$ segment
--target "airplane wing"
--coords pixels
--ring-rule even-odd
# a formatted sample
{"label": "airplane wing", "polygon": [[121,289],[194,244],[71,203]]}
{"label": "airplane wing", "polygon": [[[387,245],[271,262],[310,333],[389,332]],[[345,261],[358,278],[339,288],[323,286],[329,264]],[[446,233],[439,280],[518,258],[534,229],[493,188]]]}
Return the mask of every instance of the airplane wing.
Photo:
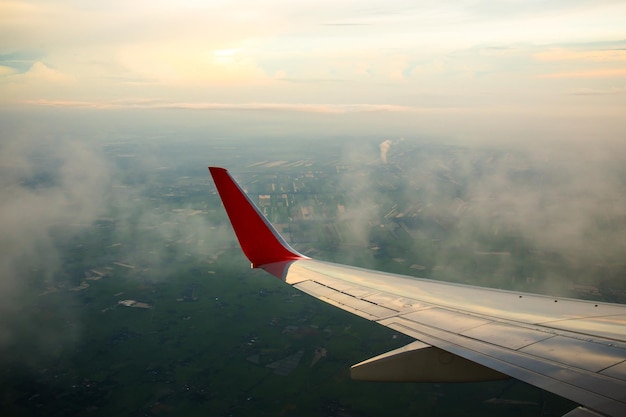
{"label": "airplane wing", "polygon": [[565,415],[569,417],[598,416],[626,416],[626,305],[551,297],[414,278],[314,260],[299,253],[288,245],[224,168],[209,167],[211,174],[244,253],[255,267],[261,268],[300,290],[335,306],[410,336],[415,342],[352,366],[351,377],[359,380],[437,382],[479,381],[512,377],[574,401],[581,406]]}

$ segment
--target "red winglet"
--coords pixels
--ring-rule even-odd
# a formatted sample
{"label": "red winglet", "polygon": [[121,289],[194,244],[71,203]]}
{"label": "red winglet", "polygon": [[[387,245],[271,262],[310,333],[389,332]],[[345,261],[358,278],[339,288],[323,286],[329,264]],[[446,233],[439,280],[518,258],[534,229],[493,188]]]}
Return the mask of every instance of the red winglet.
{"label": "red winglet", "polygon": [[289,246],[230,175],[225,168],[209,167],[209,169],[243,252],[255,268],[266,264],[307,258]]}

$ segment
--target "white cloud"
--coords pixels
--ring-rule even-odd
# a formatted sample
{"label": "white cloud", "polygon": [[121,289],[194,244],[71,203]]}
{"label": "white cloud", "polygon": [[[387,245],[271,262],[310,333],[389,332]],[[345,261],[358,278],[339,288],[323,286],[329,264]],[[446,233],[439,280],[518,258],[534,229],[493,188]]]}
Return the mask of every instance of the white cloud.
{"label": "white cloud", "polygon": [[55,83],[60,82],[64,83],[72,80],[71,77],[47,66],[43,63],[38,61],[34,63],[30,69],[24,74],[21,77],[25,78],[28,81],[38,81],[51,82]]}
{"label": "white cloud", "polygon": [[0,77],[2,77],[14,74],[18,72],[13,68],[6,66],[1,66],[0,64]]}

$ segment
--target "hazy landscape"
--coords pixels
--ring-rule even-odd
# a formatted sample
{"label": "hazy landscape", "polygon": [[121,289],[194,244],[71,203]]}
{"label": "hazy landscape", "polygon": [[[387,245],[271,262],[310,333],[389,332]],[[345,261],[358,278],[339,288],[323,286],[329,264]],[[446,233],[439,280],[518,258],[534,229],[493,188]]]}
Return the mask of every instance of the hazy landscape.
{"label": "hazy landscape", "polygon": [[[419,135],[387,136],[342,133],[300,137],[290,130],[271,138],[234,127],[209,112],[177,117],[177,126],[157,112],[134,112],[38,109],[26,123],[19,110],[2,115],[1,291],[0,315],[1,407],[3,415],[272,415],[298,416],[457,415],[560,415],[573,407],[570,403],[522,383],[440,384],[382,384],[350,381],[348,366],[410,342],[407,337],[330,307],[287,286],[262,271],[250,269],[238,246],[206,168],[209,164],[227,167],[294,247],[309,257],[428,278],[510,289],[625,303],[626,165],[618,147],[551,143],[538,148],[498,142],[474,144]],[[275,115],[250,112],[258,125],[273,125]]]}

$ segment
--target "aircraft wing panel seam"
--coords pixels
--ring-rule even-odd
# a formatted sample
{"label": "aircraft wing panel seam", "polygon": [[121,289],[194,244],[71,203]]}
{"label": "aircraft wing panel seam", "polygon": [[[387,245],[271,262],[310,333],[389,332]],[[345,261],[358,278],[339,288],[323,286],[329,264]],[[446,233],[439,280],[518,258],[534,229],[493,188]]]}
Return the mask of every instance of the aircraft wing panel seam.
{"label": "aircraft wing panel seam", "polygon": [[[339,289],[332,286],[316,280],[311,280],[311,282],[314,282],[319,285],[323,286],[332,290],[338,293],[340,293],[371,304],[373,305],[380,306],[382,305],[366,299],[362,297],[356,296],[352,294]],[[383,306],[382,307],[388,308],[390,307]],[[371,293],[371,292],[367,294],[368,295],[372,294]]]}
{"label": "aircraft wing panel seam", "polygon": [[606,374],[602,373],[609,369],[626,363],[626,359],[618,363],[607,366],[602,369],[598,371],[597,372],[601,374],[606,375]]}
{"label": "aircraft wing panel seam", "polygon": [[328,286],[322,285],[314,280],[300,281],[292,286],[304,292],[330,304],[352,313],[373,321],[379,320],[383,318],[397,315],[397,311],[373,303],[336,290]]}
{"label": "aircraft wing panel seam", "polygon": [[553,320],[549,320],[541,322],[540,324],[558,323],[560,322],[575,321],[583,319],[587,319],[610,318],[625,318],[626,316],[623,314],[604,314],[600,315],[590,315],[580,316],[568,318],[561,318]]}
{"label": "aircraft wing panel seam", "polygon": [[[377,303],[370,300],[355,296],[346,292],[339,290],[332,286],[321,282],[317,280],[311,279],[312,280],[300,281],[292,285],[294,287],[308,294],[332,305],[370,320],[377,322],[415,311],[420,311],[432,308],[434,306],[425,306],[409,310],[399,311],[395,307]],[[316,284],[327,289],[343,296],[348,297],[356,301],[362,301],[372,306],[389,311],[389,314],[384,314],[374,315],[356,308],[352,305],[342,302],[327,295],[321,295],[313,291],[309,291],[309,284]]]}

